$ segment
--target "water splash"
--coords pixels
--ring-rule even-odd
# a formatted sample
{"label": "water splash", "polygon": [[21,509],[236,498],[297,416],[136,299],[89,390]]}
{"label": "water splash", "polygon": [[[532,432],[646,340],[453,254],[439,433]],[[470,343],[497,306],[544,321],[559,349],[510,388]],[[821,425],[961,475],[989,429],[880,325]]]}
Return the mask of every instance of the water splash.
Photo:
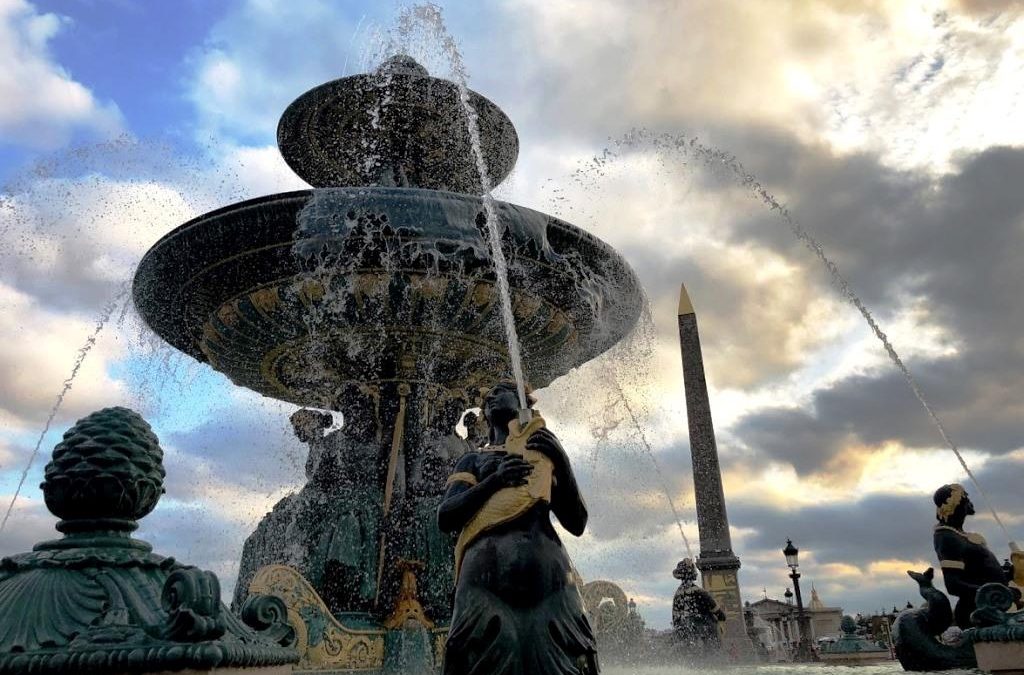
{"label": "water splash", "polygon": [[[603,355],[585,365],[573,375],[563,378],[558,386],[574,388],[584,381],[587,393],[601,392],[603,398],[598,411],[588,417],[589,430],[593,443],[588,459],[593,493],[602,494],[596,485],[599,454],[604,450],[627,448],[652,466],[657,488],[665,498],[689,557],[693,557],[692,548],[683,526],[685,520],[672,495],[672,490],[647,434],[644,419],[650,412],[649,402],[643,392],[645,384],[654,381],[653,369],[654,355],[653,351],[655,330],[648,299],[644,297],[644,308],[640,320],[627,337]],[[560,397],[568,401],[577,401],[584,394],[563,390]],[[570,407],[557,413],[573,415],[577,404],[570,403]],[[645,479],[652,474],[644,471]]]}
{"label": "water splash", "polygon": [[[128,304],[127,297],[130,286],[128,282],[124,282],[113,299],[105,305],[96,321],[94,329],[85,342],[79,349],[71,371],[68,377],[64,380],[62,388],[58,394],[26,465],[23,470],[11,501],[0,524],[0,534],[4,530],[29,473],[33,466],[45,437],[61,407],[66,396],[70,391],[81,367],[106,325],[114,314],[120,303]],[[123,317],[126,309],[122,307],[121,316]]]}
{"label": "water splash", "polygon": [[[782,203],[732,154],[703,144],[695,139],[665,133],[657,134],[644,129],[634,129],[615,142],[616,146],[630,149],[651,148],[659,152],[673,152],[684,158],[693,157],[711,169],[724,170],[755,198],[765,204],[787,224],[794,236],[814,254],[827,270],[832,284],[848,302],[856,308],[882,345],[891,361],[901,373],[946,444],[953,452],[996,522],[1012,546],[1013,539],[943,423],[926,398],[921,387],[869,310],[852,289],[834,261],[827,256],[821,243],[802,226]],[[605,149],[601,155],[593,159],[587,168],[595,170],[603,177],[603,167],[617,156],[615,152]],[[573,175],[578,179],[584,175],[587,169],[580,169]]]}
{"label": "water splash", "polygon": [[501,303],[503,322],[509,349],[509,355],[517,390],[520,408],[527,409],[524,374],[522,370],[520,345],[516,329],[508,280],[508,265],[501,243],[498,215],[492,191],[492,186],[487,163],[482,151],[477,113],[472,104],[468,87],[468,70],[454,37],[450,34],[444,21],[441,8],[431,2],[403,9],[399,17],[399,34],[410,34],[416,26],[425,26],[433,32],[441,51],[448,59],[464,113],[474,159],[483,190],[482,199],[490,249]]}
{"label": "water splash", "polygon": [[639,439],[647,457],[652,464],[677,526],[687,552],[688,557],[693,558],[691,545],[682,525],[682,518],[673,498],[655,453],[629,400],[621,386],[616,382],[620,403],[626,411]]}

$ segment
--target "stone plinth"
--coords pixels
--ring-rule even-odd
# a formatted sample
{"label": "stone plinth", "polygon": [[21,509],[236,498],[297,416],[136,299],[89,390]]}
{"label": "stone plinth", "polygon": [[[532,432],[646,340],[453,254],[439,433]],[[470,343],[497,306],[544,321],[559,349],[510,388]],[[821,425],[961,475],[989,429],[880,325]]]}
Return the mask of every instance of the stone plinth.
{"label": "stone plinth", "polygon": [[977,642],[975,646],[975,653],[977,657],[979,670],[995,675],[1024,675],[1024,642]]}

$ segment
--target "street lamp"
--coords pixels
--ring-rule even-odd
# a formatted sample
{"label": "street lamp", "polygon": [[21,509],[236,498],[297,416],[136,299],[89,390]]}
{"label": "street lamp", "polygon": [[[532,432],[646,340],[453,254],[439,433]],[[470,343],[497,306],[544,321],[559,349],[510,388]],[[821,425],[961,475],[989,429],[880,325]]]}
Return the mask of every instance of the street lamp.
{"label": "street lamp", "polygon": [[794,572],[798,566],[798,559],[799,549],[792,543],[791,539],[787,539],[787,546],[783,549],[783,553],[786,559],[787,564]]}
{"label": "street lamp", "polygon": [[787,538],[787,544],[783,551],[787,565],[791,570],[790,577],[793,582],[793,587],[796,597],[799,633],[800,633],[794,660],[799,662],[814,661],[815,656],[810,646],[810,630],[808,618],[804,610],[799,583],[798,560],[799,549]]}

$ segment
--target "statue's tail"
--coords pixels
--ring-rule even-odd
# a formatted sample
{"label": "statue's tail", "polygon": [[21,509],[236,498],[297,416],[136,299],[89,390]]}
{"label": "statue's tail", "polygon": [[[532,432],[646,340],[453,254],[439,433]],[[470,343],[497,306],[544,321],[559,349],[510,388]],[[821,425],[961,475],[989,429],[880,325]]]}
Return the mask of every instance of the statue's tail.
{"label": "statue's tail", "polygon": [[970,640],[951,645],[941,643],[937,638],[952,625],[953,615],[949,599],[933,585],[934,569],[930,568],[922,573],[908,571],[908,575],[918,583],[920,592],[926,603],[921,608],[904,610],[897,618],[892,629],[894,648],[897,658],[906,671],[928,671],[975,667],[977,662]]}

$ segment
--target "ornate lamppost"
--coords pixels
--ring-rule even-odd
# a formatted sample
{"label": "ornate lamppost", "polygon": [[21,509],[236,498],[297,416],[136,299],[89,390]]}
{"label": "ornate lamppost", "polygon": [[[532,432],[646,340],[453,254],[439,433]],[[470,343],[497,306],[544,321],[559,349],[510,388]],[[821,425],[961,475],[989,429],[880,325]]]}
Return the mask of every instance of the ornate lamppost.
{"label": "ornate lamppost", "polygon": [[794,546],[791,540],[787,538],[787,545],[783,550],[787,565],[791,570],[790,577],[793,582],[793,587],[796,597],[799,633],[799,638],[793,660],[799,662],[815,661],[815,656],[810,645],[810,630],[809,619],[804,610],[799,583],[800,575],[798,571],[798,548]]}

